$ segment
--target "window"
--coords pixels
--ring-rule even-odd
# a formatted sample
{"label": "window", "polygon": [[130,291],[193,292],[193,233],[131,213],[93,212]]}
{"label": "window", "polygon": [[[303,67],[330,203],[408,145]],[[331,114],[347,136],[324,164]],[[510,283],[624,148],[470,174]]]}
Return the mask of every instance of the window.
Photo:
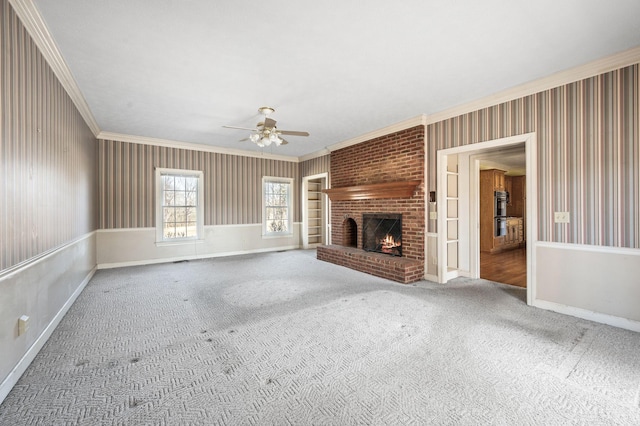
{"label": "window", "polygon": [[263,231],[264,235],[289,235],[293,233],[292,224],[292,212],[291,203],[292,185],[293,179],[286,178],[263,177]]}
{"label": "window", "polygon": [[156,173],[157,201],[156,224],[157,241],[169,241],[192,240],[201,238],[203,226],[202,179],[204,173],[200,171],[165,169],[157,168]]}

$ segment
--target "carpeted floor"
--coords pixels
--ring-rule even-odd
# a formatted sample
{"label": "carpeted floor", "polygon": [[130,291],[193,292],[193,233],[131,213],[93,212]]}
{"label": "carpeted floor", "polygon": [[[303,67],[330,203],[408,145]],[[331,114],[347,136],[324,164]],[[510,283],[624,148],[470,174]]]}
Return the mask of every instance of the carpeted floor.
{"label": "carpeted floor", "polygon": [[0,425],[107,425],[242,424],[256,425],[445,424],[583,424],[640,425],[640,334],[528,307],[524,302],[526,290],[481,280],[459,279],[445,286],[427,282],[402,285],[315,260],[315,251],[282,252],[98,271],[30,367],[0,407]]}

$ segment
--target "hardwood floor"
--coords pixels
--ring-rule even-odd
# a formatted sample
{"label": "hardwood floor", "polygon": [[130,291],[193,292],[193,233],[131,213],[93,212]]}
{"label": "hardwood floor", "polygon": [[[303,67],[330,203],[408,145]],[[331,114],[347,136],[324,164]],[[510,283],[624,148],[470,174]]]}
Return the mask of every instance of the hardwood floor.
{"label": "hardwood floor", "polygon": [[482,252],[480,254],[480,278],[521,287],[526,287],[527,276],[526,275],[526,248],[511,250],[493,254]]}

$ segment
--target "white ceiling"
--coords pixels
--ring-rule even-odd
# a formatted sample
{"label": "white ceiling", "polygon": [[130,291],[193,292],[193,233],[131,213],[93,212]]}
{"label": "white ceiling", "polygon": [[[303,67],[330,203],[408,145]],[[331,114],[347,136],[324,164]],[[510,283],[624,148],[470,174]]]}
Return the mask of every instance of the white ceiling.
{"label": "white ceiling", "polygon": [[297,157],[422,114],[432,114],[640,45],[640,0],[459,0],[455,1],[403,0],[252,1],[244,0],[33,0],[102,131],[253,151],[261,150],[249,142],[237,142],[249,135],[247,131],[224,129],[223,125],[254,127],[260,118],[256,108],[266,105],[274,107],[279,129],[310,131],[311,137],[289,137],[290,145],[265,148],[266,152]]}
{"label": "white ceiling", "polygon": [[481,170],[492,169],[497,169],[505,171],[507,176],[519,176],[526,175],[526,153],[524,143],[523,145],[513,148],[488,150],[479,156],[479,165]]}

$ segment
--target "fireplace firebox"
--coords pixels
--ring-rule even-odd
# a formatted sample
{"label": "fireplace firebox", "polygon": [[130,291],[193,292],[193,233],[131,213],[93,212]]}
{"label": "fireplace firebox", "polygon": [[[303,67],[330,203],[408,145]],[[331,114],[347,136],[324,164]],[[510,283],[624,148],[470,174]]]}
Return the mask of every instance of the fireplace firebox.
{"label": "fireplace firebox", "polygon": [[402,256],[402,214],[377,213],[375,214],[363,214],[363,249],[366,251],[383,253],[394,256]]}

